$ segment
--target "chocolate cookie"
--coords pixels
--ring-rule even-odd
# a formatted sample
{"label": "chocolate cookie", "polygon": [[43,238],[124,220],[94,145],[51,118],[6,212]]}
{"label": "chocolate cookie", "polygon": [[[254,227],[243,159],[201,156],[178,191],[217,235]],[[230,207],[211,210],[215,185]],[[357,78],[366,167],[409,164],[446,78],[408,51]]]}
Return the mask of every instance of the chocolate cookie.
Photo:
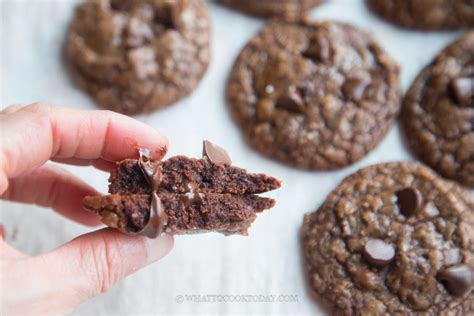
{"label": "chocolate cookie", "polygon": [[95,99],[97,103],[106,108],[127,114],[147,112],[173,103],[190,93],[198,83],[206,71],[210,57],[210,23],[205,2],[201,0],[169,0],[163,1],[141,0],[93,0],[84,3],[77,7],[67,38],[65,50],[67,63],[76,82]]}
{"label": "chocolate cookie", "polygon": [[259,1],[251,0],[218,0],[218,2],[222,4],[243,12],[253,15],[265,17],[277,17],[289,20],[298,20],[305,16],[307,12],[313,7],[325,1],[323,0],[257,0]]}
{"label": "chocolate cookie", "polygon": [[343,167],[360,159],[380,142],[398,113],[400,105],[399,99],[398,66],[369,35],[350,25],[336,22],[319,22],[306,20],[299,23],[271,21],[244,47],[233,67],[227,86],[227,96],[234,119],[242,129],[247,141],[260,152],[279,161],[302,168],[323,170]]}
{"label": "chocolate cookie", "polygon": [[372,10],[382,17],[393,23],[403,27],[425,30],[430,30],[453,29],[474,26],[474,2],[471,0],[366,0],[366,2]]}
{"label": "chocolate cookie", "polygon": [[474,186],[474,32],[470,32],[451,44],[438,54],[431,64],[424,68],[415,80],[404,98],[401,117],[408,143],[412,150],[424,161],[445,177],[454,179],[468,186]]}
{"label": "chocolate cookie", "polygon": [[247,234],[247,230],[255,219],[257,213],[274,206],[275,200],[268,198],[260,197],[256,194],[279,188],[281,183],[274,178],[261,174],[251,174],[242,169],[230,166],[230,159],[225,151],[209,142],[205,142],[203,159],[194,159],[181,156],[177,156],[161,162],[152,160],[147,152],[142,150],[140,160],[128,159],[118,163],[117,169],[112,172],[109,181],[109,196],[89,196],[84,198],[83,203],[86,208],[101,216],[104,223],[125,233],[134,234],[138,233],[153,237],[158,236],[162,231],[178,234],[206,231],[216,231],[225,234]]}
{"label": "chocolate cookie", "polygon": [[310,287],[345,315],[472,315],[474,311],[474,295],[471,291],[474,283],[474,200],[468,191],[454,183],[441,178],[428,168],[417,162],[393,162],[366,167],[346,178],[328,197],[316,212],[305,215],[301,235],[303,256]]}

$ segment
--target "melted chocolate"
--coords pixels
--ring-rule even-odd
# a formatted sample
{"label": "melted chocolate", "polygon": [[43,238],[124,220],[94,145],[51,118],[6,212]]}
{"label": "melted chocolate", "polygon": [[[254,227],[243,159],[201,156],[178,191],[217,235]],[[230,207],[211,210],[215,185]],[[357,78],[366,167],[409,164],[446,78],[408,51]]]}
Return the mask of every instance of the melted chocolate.
{"label": "melted chocolate", "polygon": [[188,192],[188,193],[180,195],[179,196],[180,199],[186,208],[194,204],[202,204],[204,195],[205,194],[201,193]]}
{"label": "melted chocolate", "polygon": [[210,142],[211,141],[204,140],[203,143],[203,157],[207,157],[212,163],[219,165],[229,166],[232,164],[229,156],[227,152],[222,148]]}
{"label": "melted chocolate", "polygon": [[151,194],[151,203],[149,219],[146,225],[138,234],[151,238],[155,238],[162,234],[163,229],[167,222],[167,217],[160,199],[157,193],[161,180],[161,169],[156,165],[151,163],[151,158],[149,150],[145,149],[139,149],[139,153],[140,157],[138,161],[138,164],[152,191]]}

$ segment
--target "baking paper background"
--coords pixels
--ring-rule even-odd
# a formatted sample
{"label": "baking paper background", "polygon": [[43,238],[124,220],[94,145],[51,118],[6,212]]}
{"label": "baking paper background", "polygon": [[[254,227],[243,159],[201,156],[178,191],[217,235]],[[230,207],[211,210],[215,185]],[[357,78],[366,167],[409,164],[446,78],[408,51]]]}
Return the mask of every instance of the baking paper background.
{"label": "baking paper background", "polygon": [[[176,236],[174,250],[161,261],[140,271],[124,280],[106,293],[79,306],[74,313],[78,315],[159,314],[278,314],[325,315],[324,308],[309,296],[303,275],[299,252],[298,233],[304,213],[316,210],[330,191],[347,175],[362,167],[378,162],[413,159],[403,142],[397,122],[376,149],[359,162],[347,168],[331,172],[311,172],[297,170],[264,158],[249,148],[244,142],[237,127],[231,120],[224,99],[224,89],[229,71],[239,51],[264,23],[261,19],[246,16],[209,2],[209,9],[212,22],[212,59],[205,77],[191,96],[168,108],[136,118],[160,130],[171,141],[168,157],[177,154],[200,156],[203,138],[226,147],[235,165],[256,172],[263,172],[281,179],[283,183],[282,189],[267,194],[278,201],[275,208],[260,215],[252,226],[248,237],[225,237],[215,233],[189,236]],[[0,77],[1,83],[0,104],[2,108],[13,103],[30,103],[39,100],[75,108],[92,110],[97,108],[91,100],[71,83],[60,60],[60,49],[76,2],[67,0],[5,0],[0,2],[1,13],[0,42]],[[362,1],[330,0],[310,12],[312,17],[350,22],[373,33],[383,47],[401,66],[401,85],[404,92],[418,72],[445,45],[458,36],[461,32],[419,32],[402,30],[382,21],[369,12]],[[6,226],[7,241],[25,253],[33,255],[51,250],[77,236],[91,230],[61,217],[50,210],[29,205],[0,202],[0,222]],[[244,295],[290,295],[297,298],[297,302],[188,302],[186,295],[230,295],[234,297]],[[107,174],[91,168],[65,166],[70,171],[105,193],[107,188]]]}

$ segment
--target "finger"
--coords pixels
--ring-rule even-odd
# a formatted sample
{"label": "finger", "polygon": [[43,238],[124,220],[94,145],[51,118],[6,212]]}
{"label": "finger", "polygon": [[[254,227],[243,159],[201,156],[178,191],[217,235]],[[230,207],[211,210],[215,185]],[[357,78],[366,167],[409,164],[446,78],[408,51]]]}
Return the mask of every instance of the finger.
{"label": "finger", "polygon": [[142,236],[129,236],[109,228],[105,228],[92,233],[83,235],[55,250],[38,258],[49,271],[55,271],[57,281],[52,284],[58,292],[75,293],[80,301],[97,295],[106,291],[121,279],[143,267],[162,258],[170,251],[173,245],[173,235],[163,235],[155,239],[149,239]]}
{"label": "finger", "polygon": [[82,199],[87,195],[98,195],[98,192],[88,185],[68,172],[58,167],[52,166],[44,166],[35,170],[29,174],[11,179],[8,188],[1,196],[2,199],[19,202],[30,203],[45,207],[51,207],[57,212],[68,218],[85,225],[94,226],[100,225],[101,223],[97,215],[91,213],[84,209],[82,205]]}
{"label": "finger", "polygon": [[28,256],[7,244],[3,239],[0,239],[0,260],[5,259],[25,258],[28,257]]}
{"label": "finger", "polygon": [[65,164],[80,166],[93,166],[98,169],[107,172],[109,172],[115,169],[117,165],[113,162],[107,161],[103,159],[89,160],[74,158],[53,158],[52,161]]}
{"label": "finger", "polygon": [[63,158],[96,159],[100,158],[107,161],[115,161],[137,156],[137,148],[142,147],[148,148],[156,159],[160,159],[166,152],[168,144],[166,138],[153,128],[145,124],[123,115],[108,111],[84,111],[49,105],[44,103],[38,103],[26,106],[8,114],[0,113],[0,190],[4,190],[7,184],[7,179],[32,171],[43,164],[51,158]]}
{"label": "finger", "polygon": [[26,105],[18,104],[13,104],[0,111],[0,113],[5,114],[7,114],[12,113],[17,111]]}

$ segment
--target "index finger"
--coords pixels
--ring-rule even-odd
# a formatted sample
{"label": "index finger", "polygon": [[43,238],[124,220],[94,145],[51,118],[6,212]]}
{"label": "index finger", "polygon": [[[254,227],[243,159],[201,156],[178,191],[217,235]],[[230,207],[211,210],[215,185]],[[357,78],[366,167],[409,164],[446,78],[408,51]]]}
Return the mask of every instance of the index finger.
{"label": "index finger", "polygon": [[158,159],[162,158],[166,152],[168,144],[166,139],[154,128],[124,115],[108,111],[88,111],[71,109],[42,103],[36,103],[23,107],[17,108],[13,111],[8,109],[1,112],[0,117],[0,189],[7,179],[32,171],[43,164],[51,158],[102,159],[108,161],[116,161],[137,156],[137,148],[149,148],[153,156]]}

